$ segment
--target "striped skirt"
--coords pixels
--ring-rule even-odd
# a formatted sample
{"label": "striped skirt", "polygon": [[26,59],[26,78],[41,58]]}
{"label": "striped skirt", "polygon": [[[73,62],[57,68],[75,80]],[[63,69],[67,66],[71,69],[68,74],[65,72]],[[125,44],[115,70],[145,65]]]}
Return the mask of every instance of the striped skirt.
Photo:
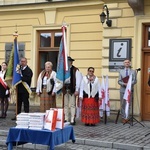
{"label": "striped skirt", "polygon": [[45,112],[45,111],[50,109],[51,108],[56,108],[56,97],[48,94],[47,95],[46,88],[43,88],[43,91],[41,95],[40,96],[40,110],[41,112]]}
{"label": "striped skirt", "polygon": [[90,124],[95,124],[100,122],[99,109],[98,101],[93,98],[84,98],[82,102],[81,116],[81,120],[83,123]]}

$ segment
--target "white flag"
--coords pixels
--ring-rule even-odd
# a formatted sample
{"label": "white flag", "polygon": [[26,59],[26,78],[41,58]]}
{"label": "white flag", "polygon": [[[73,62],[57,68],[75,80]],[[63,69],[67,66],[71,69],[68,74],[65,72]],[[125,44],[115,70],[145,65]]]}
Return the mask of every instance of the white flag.
{"label": "white flag", "polygon": [[109,94],[109,86],[108,75],[106,76],[105,87],[105,103],[106,109],[105,107],[107,114],[107,116],[110,116],[110,107]]}
{"label": "white flag", "polygon": [[125,91],[123,98],[125,101],[126,99],[126,104],[125,108],[126,120],[128,118],[129,112],[129,107],[131,94],[132,80],[132,74],[131,74],[128,81]]}
{"label": "white flag", "polygon": [[105,109],[105,83],[103,75],[102,78],[101,91],[102,99],[100,104],[99,105],[99,110],[100,112],[99,111],[100,117],[103,117],[103,112]]}
{"label": "white flag", "polygon": [[82,102],[79,98],[80,97],[76,96],[76,118],[79,118],[81,114],[81,110]]}

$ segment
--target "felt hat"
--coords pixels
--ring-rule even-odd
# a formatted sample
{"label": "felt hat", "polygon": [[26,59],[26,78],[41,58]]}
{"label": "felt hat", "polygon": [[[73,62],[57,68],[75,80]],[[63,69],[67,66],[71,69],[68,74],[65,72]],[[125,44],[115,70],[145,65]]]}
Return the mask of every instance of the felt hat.
{"label": "felt hat", "polygon": [[68,57],[68,61],[76,61],[73,59],[69,56]]}

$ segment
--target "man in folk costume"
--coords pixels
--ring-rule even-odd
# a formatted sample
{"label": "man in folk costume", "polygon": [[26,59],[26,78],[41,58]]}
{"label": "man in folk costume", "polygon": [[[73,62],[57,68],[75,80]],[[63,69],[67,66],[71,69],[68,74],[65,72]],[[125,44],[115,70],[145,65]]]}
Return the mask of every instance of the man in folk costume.
{"label": "man in folk costume", "polygon": [[127,119],[126,120],[125,108],[126,104],[126,100],[123,99],[123,98],[125,91],[128,81],[130,75],[132,74],[132,86],[131,91],[130,104],[132,99],[133,93],[133,87],[135,83],[136,85],[137,81],[137,74],[135,70],[131,69],[130,65],[131,63],[129,59],[125,59],[124,62],[124,69],[119,71],[119,74],[118,83],[120,86],[120,104],[121,110],[122,122],[125,123]]}
{"label": "man in folk costume", "polygon": [[[68,83],[64,83],[63,91],[64,99],[64,110],[65,118],[65,122],[70,122],[71,125],[75,125],[75,121],[76,105],[76,96],[80,95],[79,94],[79,86],[80,88],[81,79],[82,77],[80,71],[79,73],[79,69],[74,66],[73,65],[73,61],[76,61],[69,56],[68,57],[68,61],[70,69],[70,81]],[[70,105],[70,109],[69,107]]]}
{"label": "man in folk costume", "polygon": [[81,118],[81,121],[87,126],[92,125],[90,126],[95,126],[95,124],[99,123],[100,119],[99,114],[99,100],[101,100],[101,96],[100,83],[98,78],[94,75],[94,70],[96,70],[92,67],[90,67],[89,66],[87,75],[83,77],[80,88],[80,93],[79,97],[81,101],[82,100]]}
{"label": "man in folk costume", "polygon": [[45,69],[40,73],[37,81],[37,85],[36,92],[39,97],[40,95],[40,110],[41,112],[45,112],[45,111],[50,109],[51,108],[56,108],[56,97],[55,92],[56,94],[55,84],[56,76],[56,72],[52,70],[53,64],[49,61],[48,60],[45,64]]}

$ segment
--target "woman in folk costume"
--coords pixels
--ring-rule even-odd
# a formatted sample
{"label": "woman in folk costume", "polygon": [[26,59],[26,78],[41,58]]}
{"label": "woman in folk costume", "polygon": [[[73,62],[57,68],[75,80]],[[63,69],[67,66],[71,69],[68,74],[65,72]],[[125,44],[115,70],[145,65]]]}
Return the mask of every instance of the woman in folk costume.
{"label": "woman in folk costume", "polygon": [[9,89],[4,79],[5,79],[7,68],[7,63],[5,62],[3,62],[1,66],[0,77],[0,94],[1,108],[1,114],[0,118],[6,118],[7,114],[7,112],[9,104],[8,100],[9,94]]}
{"label": "woman in folk costume", "polygon": [[94,70],[96,70],[92,67],[90,67],[89,66],[87,75],[83,77],[80,88],[80,93],[79,97],[81,101],[82,100],[81,117],[81,121],[87,126],[91,125],[92,126],[96,126],[94,125],[100,122],[99,111],[99,100],[101,100],[100,83],[98,78],[94,75]]}
{"label": "woman in folk costume", "polygon": [[50,109],[51,108],[56,108],[56,95],[55,97],[56,90],[55,86],[56,72],[52,70],[52,68],[53,64],[49,61],[48,60],[45,64],[45,70],[44,70],[40,73],[37,81],[37,85],[36,92],[39,97],[40,95],[40,110],[41,112],[45,112],[45,111]]}

